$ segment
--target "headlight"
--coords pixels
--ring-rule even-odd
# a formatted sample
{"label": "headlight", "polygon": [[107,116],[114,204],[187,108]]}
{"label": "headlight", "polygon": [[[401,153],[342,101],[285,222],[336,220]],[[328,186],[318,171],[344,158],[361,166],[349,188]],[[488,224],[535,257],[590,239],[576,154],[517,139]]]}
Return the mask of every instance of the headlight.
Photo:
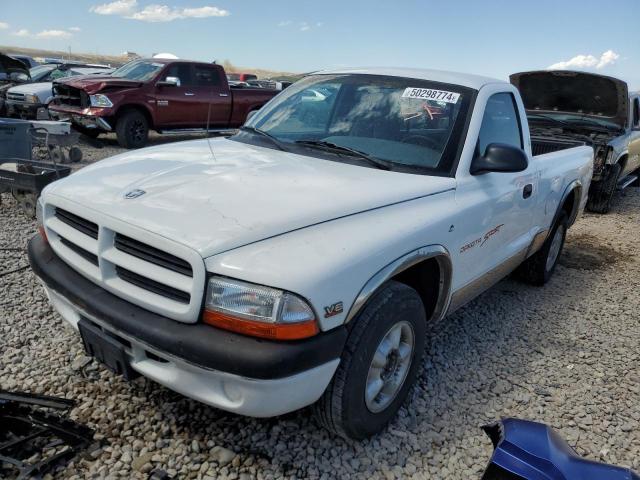
{"label": "headlight", "polygon": [[95,94],[97,95],[90,95],[90,104],[92,107],[96,107],[107,108],[114,106],[113,105],[109,98],[105,95],[99,94]]}
{"label": "headlight", "polygon": [[291,340],[311,337],[319,332],[317,322],[313,311],[306,301],[292,293],[276,289],[220,277],[211,277],[208,283],[203,318],[205,323],[224,329],[259,337],[281,340]]}
{"label": "headlight", "polygon": [[24,97],[26,103],[41,103],[37,95],[33,94],[26,94]]}

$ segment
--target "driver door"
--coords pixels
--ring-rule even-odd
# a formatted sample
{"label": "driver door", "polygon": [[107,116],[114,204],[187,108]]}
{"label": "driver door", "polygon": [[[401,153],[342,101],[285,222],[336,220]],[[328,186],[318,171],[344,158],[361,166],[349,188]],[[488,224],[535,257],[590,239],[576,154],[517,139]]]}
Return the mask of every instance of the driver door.
{"label": "driver door", "polygon": [[[538,186],[538,171],[529,157],[529,165],[525,171],[513,173],[493,172],[475,175],[466,172],[458,178],[457,198],[463,211],[462,217],[456,226],[457,237],[459,242],[453,255],[457,256],[459,265],[457,270],[461,272],[456,281],[458,288],[492,279],[487,277],[495,273],[496,280],[507,274],[509,268],[521,262],[533,237],[533,225],[537,222],[531,215],[536,212],[532,207],[537,202]],[[490,96],[487,102],[477,142],[475,155],[484,155],[487,146],[493,143],[502,143],[525,149],[518,105],[513,94],[509,92],[499,92]],[[501,276],[502,269],[507,272]]]}

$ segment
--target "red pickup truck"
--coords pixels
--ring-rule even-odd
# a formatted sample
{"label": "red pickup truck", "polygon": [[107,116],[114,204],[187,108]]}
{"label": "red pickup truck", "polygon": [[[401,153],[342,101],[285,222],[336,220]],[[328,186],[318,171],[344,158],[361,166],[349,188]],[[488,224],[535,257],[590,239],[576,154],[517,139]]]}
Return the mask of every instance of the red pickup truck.
{"label": "red pickup truck", "polygon": [[249,113],[260,108],[277,94],[278,90],[244,88],[240,89],[230,89],[225,71],[221,65],[181,60],[155,59],[141,59],[126,64],[108,75],[69,78],[56,81],[53,86],[55,97],[49,107],[50,115],[55,119],[70,120],[76,129],[89,136],[96,137],[101,133],[115,131],[119,144],[126,148],[142,148],[147,143],[149,128],[157,131],[202,129],[223,130],[237,128],[244,123]]}

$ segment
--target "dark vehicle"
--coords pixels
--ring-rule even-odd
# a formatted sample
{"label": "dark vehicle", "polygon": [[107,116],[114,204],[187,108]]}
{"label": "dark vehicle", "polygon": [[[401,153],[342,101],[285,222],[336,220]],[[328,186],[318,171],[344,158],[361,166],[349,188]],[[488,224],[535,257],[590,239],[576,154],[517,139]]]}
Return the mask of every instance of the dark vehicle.
{"label": "dark vehicle", "polygon": [[0,53],[0,117],[6,116],[6,104],[5,106],[7,90],[12,87],[23,83],[27,83],[31,81],[29,70],[22,61]]}
{"label": "dark vehicle", "polygon": [[482,480],[600,480],[640,480],[639,476],[628,468],[614,466],[585,459],[581,457],[551,428],[541,423],[510,418],[507,418],[496,424],[482,427],[491,439],[495,450],[484,474]]}
{"label": "dark vehicle", "polygon": [[226,78],[230,81],[248,82],[251,81],[256,80],[258,79],[257,75],[253,74],[245,73],[228,73]]}
{"label": "dark vehicle", "polygon": [[20,61],[28,67],[28,68],[32,68],[39,65],[39,63],[31,57],[26,55],[16,55],[12,54],[11,57]]}
{"label": "dark vehicle", "polygon": [[54,99],[48,110],[53,118],[70,120],[76,128],[83,133],[95,137],[101,133],[115,131],[119,144],[126,148],[138,148],[146,145],[149,128],[161,133],[170,130],[192,130],[197,129],[226,130],[241,127],[249,113],[259,109],[279,92],[275,90],[245,88],[231,90],[223,66],[207,63],[168,59],[142,59],[128,63],[107,76],[98,76],[71,78],[54,82]]}
{"label": "dark vehicle", "polygon": [[598,213],[608,213],[615,190],[639,183],[640,169],[640,93],[629,92],[627,84],[623,81],[615,78],[591,73],[558,70],[525,72],[510,75],[511,83],[519,89],[526,109],[530,127],[532,146],[535,155],[568,148],[579,142],[591,145],[594,149],[594,172],[589,194],[588,209]]}

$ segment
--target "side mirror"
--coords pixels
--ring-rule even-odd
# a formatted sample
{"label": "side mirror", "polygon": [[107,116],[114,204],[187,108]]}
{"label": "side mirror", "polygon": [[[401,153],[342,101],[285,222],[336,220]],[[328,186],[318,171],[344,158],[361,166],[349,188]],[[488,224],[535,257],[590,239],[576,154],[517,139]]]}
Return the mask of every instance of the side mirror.
{"label": "side mirror", "polygon": [[258,113],[258,110],[253,110],[249,112],[248,113],[246,117],[245,123],[247,122],[254,116]]}
{"label": "side mirror", "polygon": [[521,149],[508,144],[492,143],[487,146],[484,156],[478,156],[472,161],[470,171],[471,175],[478,175],[491,172],[520,172],[525,170],[528,166],[528,159],[526,153]]}
{"label": "side mirror", "polygon": [[156,86],[163,87],[179,87],[181,84],[180,79],[177,77],[168,76],[162,81],[157,82]]}

